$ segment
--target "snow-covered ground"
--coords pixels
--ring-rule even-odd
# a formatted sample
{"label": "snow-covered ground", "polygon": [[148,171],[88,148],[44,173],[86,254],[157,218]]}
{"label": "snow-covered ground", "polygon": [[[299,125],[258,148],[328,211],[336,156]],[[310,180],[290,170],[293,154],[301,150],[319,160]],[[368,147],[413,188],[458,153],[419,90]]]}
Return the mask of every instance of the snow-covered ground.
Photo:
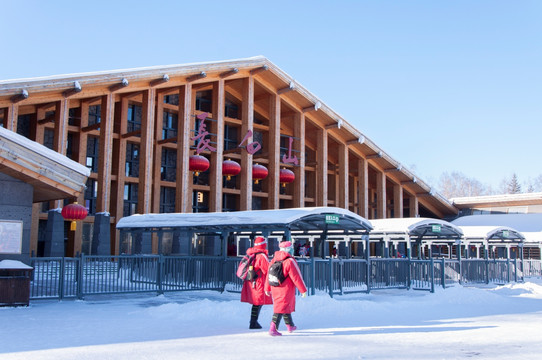
{"label": "snow-covered ground", "polygon": [[248,330],[250,305],[239,302],[239,294],[209,292],[170,293],[163,295],[100,296],[80,301],[32,301],[30,307],[0,308],[0,359],[101,359],[398,359],[542,359],[542,279],[530,279],[523,283],[500,286],[468,287],[457,286],[445,289],[437,289],[435,293],[401,290],[384,290],[332,298],[324,294],[297,299],[297,311],[292,315],[299,330],[291,334],[284,332],[282,337],[271,337],[267,333],[273,307],[265,305],[260,316],[263,330]]}

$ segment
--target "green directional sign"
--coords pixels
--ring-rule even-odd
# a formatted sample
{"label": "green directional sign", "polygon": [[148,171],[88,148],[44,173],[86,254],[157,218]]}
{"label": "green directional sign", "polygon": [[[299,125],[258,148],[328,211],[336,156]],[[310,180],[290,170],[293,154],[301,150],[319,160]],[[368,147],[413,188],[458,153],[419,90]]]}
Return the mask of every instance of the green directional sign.
{"label": "green directional sign", "polygon": [[325,220],[326,223],[329,224],[338,224],[339,222],[340,217],[337,215],[326,215]]}
{"label": "green directional sign", "polygon": [[440,233],[441,231],[441,225],[437,224],[436,225],[432,225],[432,232],[435,233]]}

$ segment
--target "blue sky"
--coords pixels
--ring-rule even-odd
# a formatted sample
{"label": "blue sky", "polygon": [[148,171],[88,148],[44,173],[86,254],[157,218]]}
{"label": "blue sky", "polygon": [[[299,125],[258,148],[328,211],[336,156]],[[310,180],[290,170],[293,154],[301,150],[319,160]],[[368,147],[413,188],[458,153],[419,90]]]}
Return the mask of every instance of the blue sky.
{"label": "blue sky", "polygon": [[423,1],[216,1],[19,1],[0,0],[3,17],[0,27],[2,54],[0,61],[0,80],[94,71],[224,60],[263,55],[294,78],[392,156],[434,186],[443,172],[458,171],[496,188],[503,178],[516,172],[521,182],[542,174],[540,158],[542,149],[542,2],[537,0],[514,1],[485,0]]}

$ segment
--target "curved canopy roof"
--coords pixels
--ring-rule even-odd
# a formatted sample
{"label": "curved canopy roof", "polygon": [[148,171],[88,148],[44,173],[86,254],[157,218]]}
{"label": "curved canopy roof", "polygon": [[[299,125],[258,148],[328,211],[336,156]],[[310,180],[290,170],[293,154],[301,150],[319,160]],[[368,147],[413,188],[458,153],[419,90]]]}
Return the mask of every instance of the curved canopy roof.
{"label": "curved canopy roof", "polygon": [[522,242],[525,238],[521,233],[514,229],[510,227],[502,226],[458,226],[463,232],[465,240],[480,240],[492,242]]}
{"label": "curved canopy roof", "polygon": [[450,223],[443,220],[428,218],[394,218],[392,219],[386,219],[370,220],[373,227],[370,236],[375,237],[387,235],[407,235],[412,238],[425,239],[456,239],[461,238],[463,234],[460,228]]}
{"label": "curved canopy roof", "polygon": [[542,231],[542,214],[538,213],[529,213],[527,214],[500,214],[476,215],[462,216],[452,221],[452,223],[458,226],[508,226],[521,232],[531,231],[529,232]]}
{"label": "curved canopy roof", "polygon": [[527,244],[538,246],[542,243],[542,231],[537,231],[535,232],[522,232],[522,234],[525,238],[524,243]]}
{"label": "curved canopy roof", "polygon": [[310,207],[308,208],[298,208],[271,210],[262,210],[204,213],[171,213],[134,215],[120,219],[117,225],[117,229],[147,229],[151,230],[166,229],[180,229],[188,231],[257,231],[268,230],[273,231],[288,230],[293,231],[336,230],[342,230],[346,232],[360,232],[365,233],[373,228],[371,224],[364,218],[350,211],[341,208],[331,207]]}

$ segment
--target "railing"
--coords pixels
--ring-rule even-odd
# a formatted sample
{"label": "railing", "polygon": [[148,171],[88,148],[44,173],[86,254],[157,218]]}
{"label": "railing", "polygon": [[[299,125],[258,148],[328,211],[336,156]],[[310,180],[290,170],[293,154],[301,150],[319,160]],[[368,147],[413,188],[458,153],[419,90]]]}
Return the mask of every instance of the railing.
{"label": "railing", "polygon": [[[30,299],[41,299],[82,298],[87,295],[152,292],[161,293],[169,291],[206,290],[241,292],[242,282],[234,274],[241,258],[201,256],[196,257],[151,255],[131,256],[83,256],[75,258],[32,258],[33,272]],[[405,259],[351,259],[326,259],[304,258],[297,260],[305,282],[312,295],[317,291],[327,292],[330,296],[381,289],[399,288],[429,291],[433,292],[436,286],[445,287],[455,283],[471,284],[486,283],[494,283],[501,284],[513,281],[521,281],[528,276],[542,276],[541,260],[480,260],[466,259],[461,261],[440,259],[423,260]]]}

